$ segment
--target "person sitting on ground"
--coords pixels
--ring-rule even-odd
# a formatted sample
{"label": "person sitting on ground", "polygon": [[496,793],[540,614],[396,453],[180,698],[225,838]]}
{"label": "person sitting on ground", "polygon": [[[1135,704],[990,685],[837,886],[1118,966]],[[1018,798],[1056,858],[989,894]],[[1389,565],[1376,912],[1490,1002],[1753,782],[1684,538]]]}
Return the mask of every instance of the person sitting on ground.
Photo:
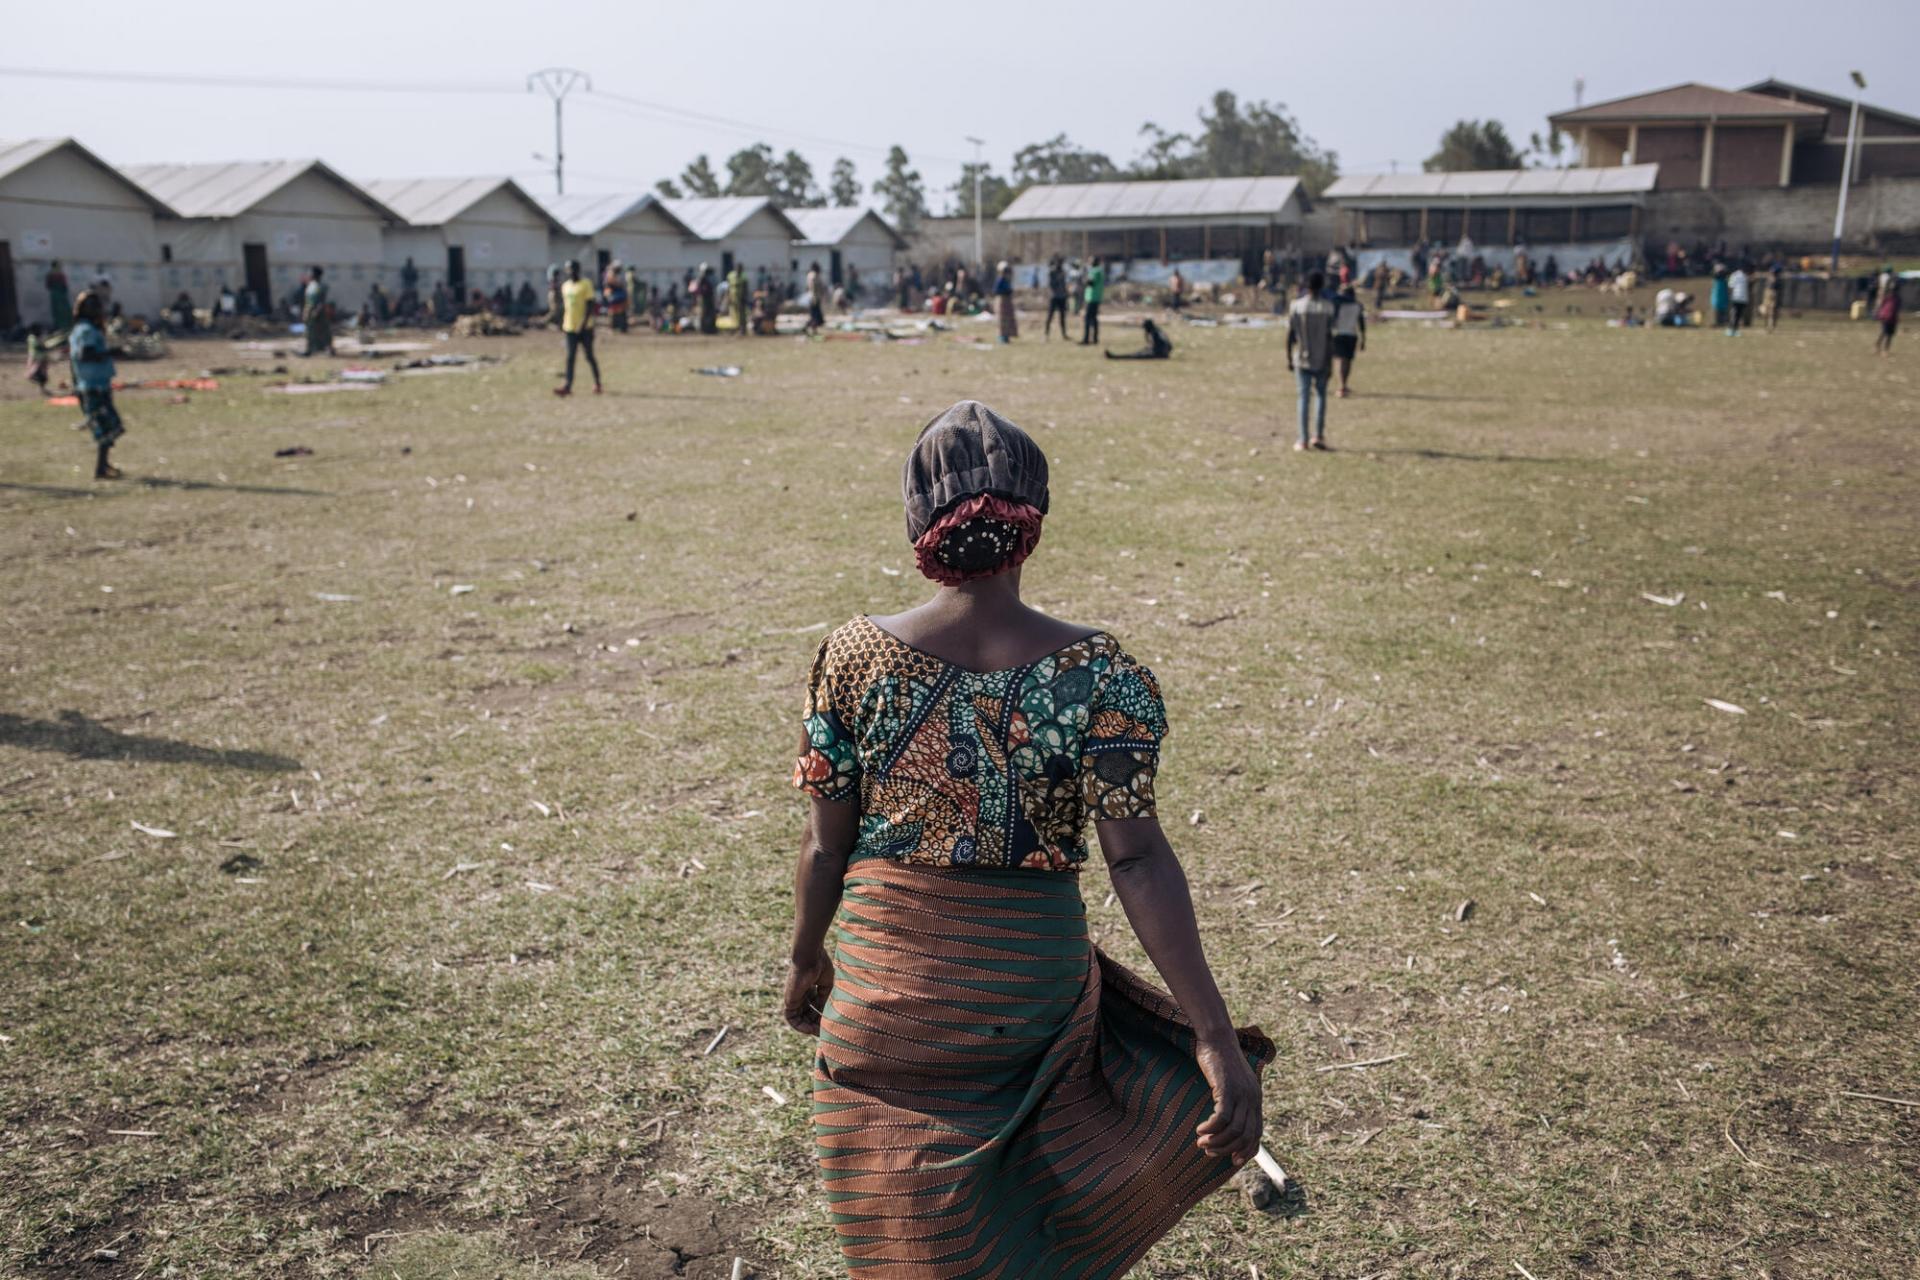
{"label": "person sitting on ground", "polygon": [[183,290],[178,295],[169,309],[174,326],[184,332],[192,332],[195,327],[195,315],[193,303],[189,294]]}
{"label": "person sitting on ground", "polygon": [[1104,353],[1107,359],[1127,360],[1168,359],[1172,353],[1173,344],[1150,317],[1142,321],[1143,336],[1147,339],[1147,346],[1137,351],[1117,354],[1107,348]]}

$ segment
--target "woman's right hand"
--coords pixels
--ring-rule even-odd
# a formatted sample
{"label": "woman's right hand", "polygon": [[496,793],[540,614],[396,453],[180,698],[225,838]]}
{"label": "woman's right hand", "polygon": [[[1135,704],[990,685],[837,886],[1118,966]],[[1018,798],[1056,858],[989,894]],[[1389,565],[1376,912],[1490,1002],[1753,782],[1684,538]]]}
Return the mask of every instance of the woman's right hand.
{"label": "woman's right hand", "polygon": [[1237,1036],[1230,1035],[1223,1040],[1200,1041],[1195,1050],[1196,1061],[1211,1089],[1215,1105],[1213,1114],[1196,1128],[1197,1146],[1209,1156],[1230,1158],[1236,1167],[1253,1157],[1260,1147],[1262,1131],[1262,1097],[1260,1081],[1238,1043]]}
{"label": "woman's right hand", "polygon": [[790,963],[783,998],[783,1017],[793,1030],[809,1036],[818,1036],[821,1026],[821,1017],[834,983],[832,964],[824,948],[819,948],[810,960]]}

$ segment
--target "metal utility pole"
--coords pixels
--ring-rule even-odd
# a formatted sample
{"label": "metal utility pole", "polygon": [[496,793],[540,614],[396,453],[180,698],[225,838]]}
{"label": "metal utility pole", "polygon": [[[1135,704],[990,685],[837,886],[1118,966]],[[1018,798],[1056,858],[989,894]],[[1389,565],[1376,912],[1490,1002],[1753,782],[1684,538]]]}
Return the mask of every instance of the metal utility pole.
{"label": "metal utility pole", "polygon": [[984,270],[982,183],[981,151],[983,140],[968,135],[965,139],[975,147],[975,156],[973,168],[973,195],[975,232],[974,239],[976,269]]}
{"label": "metal utility pole", "polygon": [[1857,91],[1852,105],[1833,235],[1830,270],[1836,274],[1839,270],[1842,240],[1849,188],[1851,183],[1862,94],[1866,86],[1863,75],[1857,70],[1849,72]]}
{"label": "metal utility pole", "polygon": [[536,88],[544,90],[553,101],[555,122],[555,172],[556,194],[564,194],[563,101],[576,86],[592,92],[591,78],[584,72],[569,68],[547,68],[532,73],[527,80],[528,91],[533,92]]}

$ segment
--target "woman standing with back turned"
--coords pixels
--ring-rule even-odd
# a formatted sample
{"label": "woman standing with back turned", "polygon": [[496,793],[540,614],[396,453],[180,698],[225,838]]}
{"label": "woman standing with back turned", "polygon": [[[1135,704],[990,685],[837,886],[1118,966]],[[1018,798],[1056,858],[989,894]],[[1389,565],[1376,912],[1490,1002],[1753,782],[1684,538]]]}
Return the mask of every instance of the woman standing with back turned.
{"label": "woman standing with back turned", "polygon": [[[1154,777],[1166,721],[1156,680],[1107,633],[1053,619],[1020,601],[1021,566],[1037,542],[1049,500],[1046,459],[1030,436],[983,405],[965,400],[924,428],[904,470],[907,525],[921,571],[941,586],[927,603],[893,617],[856,617],[825,640],[813,665],[796,783],[811,799],[796,881],[796,919],[783,1013],[794,1029],[817,1036],[813,1100],[818,1154],[848,1266],[865,1280],[959,1280],[963,1277],[1117,1278],[1259,1147],[1261,1124],[1260,1070],[1275,1051],[1258,1029],[1235,1030],[1203,954],[1184,874],[1155,816]],[[1090,942],[1078,880],[1092,821],[1119,900],[1172,997],[1107,958]]]}

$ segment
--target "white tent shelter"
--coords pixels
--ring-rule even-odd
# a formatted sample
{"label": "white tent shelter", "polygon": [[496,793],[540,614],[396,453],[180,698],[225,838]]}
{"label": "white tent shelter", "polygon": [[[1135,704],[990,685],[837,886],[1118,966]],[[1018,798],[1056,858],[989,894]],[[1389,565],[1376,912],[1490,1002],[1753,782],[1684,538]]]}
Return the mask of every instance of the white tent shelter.
{"label": "white tent shelter", "polygon": [[817,259],[828,272],[834,285],[850,284],[856,276],[864,293],[890,289],[890,277],[899,253],[907,249],[907,242],[893,226],[873,210],[859,208],[787,209],[787,216],[802,230],[802,236],[795,242],[794,253],[803,273]]}
{"label": "white tent shelter", "polygon": [[1016,234],[1015,243],[1024,259],[1032,263],[1054,253],[1163,261],[1238,259],[1255,263],[1266,250],[1287,248],[1297,243],[1306,208],[1299,179],[1286,176],[1063,184],[1029,187],[998,218]]}
{"label": "white tent shelter", "polygon": [[346,312],[360,307],[369,285],[384,271],[384,228],[401,220],[392,210],[318,160],[302,159],[218,164],[148,164],[123,166],[121,172],[176,211],[178,216],[158,223],[158,238],[171,255],[162,290],[217,288],[221,283],[252,291],[267,303],[290,296],[309,266],[324,266],[335,306]]}
{"label": "white tent shelter", "polygon": [[665,208],[692,230],[694,241],[691,246],[696,262],[707,262],[718,276],[723,276],[737,263],[754,279],[763,267],[777,280],[787,280],[797,269],[794,242],[805,238],[804,233],[784,211],[762,196],[663,199]]}
{"label": "white tent shelter", "polygon": [[1597,257],[1613,265],[1629,264],[1637,254],[1643,206],[1658,184],[1658,163],[1587,169],[1530,169],[1342,176],[1322,196],[1341,211],[1340,241],[1354,246],[1362,274],[1382,260],[1400,269],[1411,269],[1411,246],[1421,243],[1451,251],[1464,240],[1489,265],[1512,270],[1516,250],[1524,247],[1536,265],[1552,258],[1570,267],[1582,266]]}
{"label": "white tent shelter", "polygon": [[69,299],[95,277],[105,276],[113,285],[113,297],[129,314],[156,316],[162,304],[161,255],[154,219],[172,212],[166,203],[132,182],[74,140],[61,138],[0,142],[0,331],[27,322],[50,323],[51,315],[45,279],[54,261],[59,261],[69,280]]}
{"label": "white tent shelter", "polygon": [[544,296],[545,273],[550,261],[551,237],[565,228],[510,177],[475,177],[443,179],[386,179],[363,182],[361,187],[402,219],[384,232],[386,276],[383,287],[397,289],[406,261],[414,262],[421,295],[430,294],[435,284],[444,283],[461,299],[475,289],[490,294],[502,284],[513,290],[530,283]]}
{"label": "white tent shelter", "polygon": [[691,264],[689,242],[694,239],[694,231],[666,208],[666,202],[651,194],[639,193],[565,195],[543,198],[543,205],[561,226],[550,240],[549,257],[553,262],[578,261],[584,273],[597,279],[609,263],[617,261],[633,267],[643,283],[662,289],[679,281]]}

